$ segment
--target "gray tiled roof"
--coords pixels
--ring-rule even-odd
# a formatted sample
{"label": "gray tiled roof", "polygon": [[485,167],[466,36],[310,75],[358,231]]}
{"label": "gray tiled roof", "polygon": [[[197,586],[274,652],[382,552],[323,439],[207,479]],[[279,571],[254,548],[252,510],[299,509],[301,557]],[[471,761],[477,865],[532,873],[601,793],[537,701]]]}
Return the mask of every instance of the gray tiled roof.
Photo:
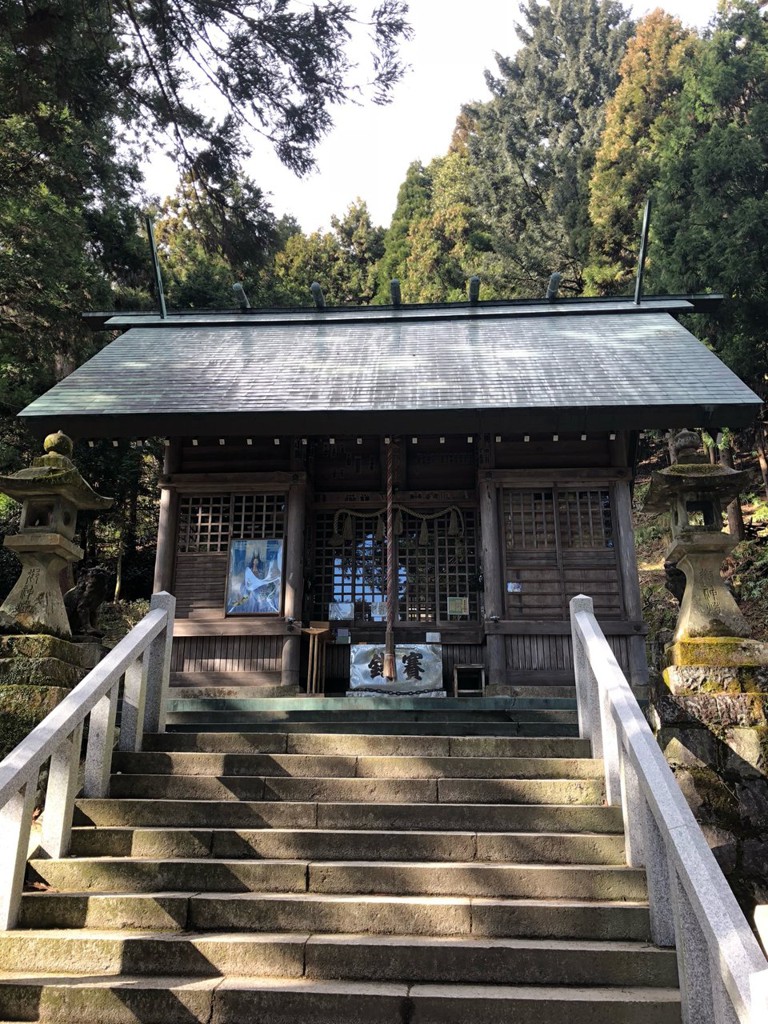
{"label": "gray tiled roof", "polygon": [[295,321],[260,322],[257,316],[190,326],[177,322],[133,327],[21,413],[34,429],[62,428],[81,436],[233,430],[262,431],[368,429],[443,429],[550,429],[588,429],[741,425],[751,420],[760,404],[758,397],[668,313],[643,311],[633,315],[608,309],[534,316],[446,317],[433,319],[361,318],[355,324],[306,315]]}

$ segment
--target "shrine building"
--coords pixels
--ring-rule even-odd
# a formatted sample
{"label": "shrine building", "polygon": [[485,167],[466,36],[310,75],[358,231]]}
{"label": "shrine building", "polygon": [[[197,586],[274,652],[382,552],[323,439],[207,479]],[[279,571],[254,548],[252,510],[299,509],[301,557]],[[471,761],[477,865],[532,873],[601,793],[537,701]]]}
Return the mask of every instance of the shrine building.
{"label": "shrine building", "polygon": [[[646,429],[743,427],[753,421],[761,400],[677,320],[681,314],[714,310],[717,296],[492,302],[421,306],[144,313],[89,314],[92,327],[121,332],[117,339],[22,412],[22,419],[39,436],[60,429],[76,439],[165,438],[155,589],[171,591],[177,600],[172,680],[188,688],[247,687],[266,696],[295,693],[318,683],[317,649],[309,662],[301,627],[324,629],[325,693],[344,694],[362,669],[371,692],[452,692],[455,666],[483,666],[486,694],[514,694],[517,687],[562,685],[573,680],[567,602],[580,591],[592,596],[598,619],[632,685],[642,689],[647,679],[642,612],[632,529],[631,494],[639,433]],[[380,677],[387,615],[394,621],[401,689]],[[387,559],[387,485],[393,558]]]}

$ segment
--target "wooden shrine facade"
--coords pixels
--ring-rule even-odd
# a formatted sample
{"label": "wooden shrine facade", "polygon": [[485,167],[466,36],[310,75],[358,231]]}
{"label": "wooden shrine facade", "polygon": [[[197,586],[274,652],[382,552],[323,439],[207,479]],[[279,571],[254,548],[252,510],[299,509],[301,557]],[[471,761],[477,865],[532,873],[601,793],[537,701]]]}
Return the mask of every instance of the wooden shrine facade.
{"label": "wooden shrine facade", "polygon": [[[564,683],[572,675],[567,603],[576,592],[588,592],[621,664],[637,686],[645,682],[644,632],[631,526],[631,488],[636,438],[643,429],[739,427],[753,421],[761,400],[680,324],[679,316],[716,308],[718,296],[483,302],[422,306],[92,314],[88,318],[94,328],[122,332],[104,349],[20,414],[39,436],[60,428],[75,438],[166,438],[155,586],[175,592],[178,601],[174,663],[177,683],[250,685],[271,689],[304,685],[301,624],[331,621],[336,639],[328,648],[328,688],[345,691],[352,643],[380,643],[387,610],[396,606],[395,638],[441,644],[443,679],[449,684],[456,664],[484,664],[491,694],[508,685]],[[390,504],[397,602],[386,604],[384,507],[387,482],[395,486]]]}
{"label": "wooden shrine facade", "polygon": [[[423,643],[429,634],[440,634],[445,684],[450,685],[455,664],[484,664],[492,693],[505,685],[563,683],[572,675],[567,603],[576,592],[589,591],[620,662],[639,686],[645,681],[644,633],[631,527],[629,436],[604,434],[591,437],[578,435],[440,435],[311,437],[172,439],[167,447],[156,589],[169,589],[178,597],[174,669],[177,684],[293,686],[303,681],[299,621],[330,621],[334,640],[327,649],[328,692],[345,692],[349,677],[349,643],[383,643],[386,546],[384,527],[386,445],[395,444],[398,590],[397,636],[404,642]],[[284,586],[278,615],[227,615],[228,554],[233,540],[278,538],[284,542]]]}

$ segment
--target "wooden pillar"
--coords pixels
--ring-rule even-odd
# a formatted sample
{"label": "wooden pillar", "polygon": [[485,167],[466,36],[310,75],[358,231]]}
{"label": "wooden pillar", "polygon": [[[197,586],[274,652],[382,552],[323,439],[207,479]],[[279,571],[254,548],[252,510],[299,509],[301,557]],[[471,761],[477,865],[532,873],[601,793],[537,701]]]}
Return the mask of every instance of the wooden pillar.
{"label": "wooden pillar", "polygon": [[[618,563],[626,618],[639,622],[642,620],[642,597],[639,582],[632,518],[631,493],[628,481],[617,481],[614,486],[614,510]],[[648,677],[644,635],[630,637],[629,643],[630,663],[630,682],[634,685],[646,685]]]}
{"label": "wooden pillar", "polygon": [[[481,480],[479,487],[479,500],[482,546],[482,559],[485,617],[486,621],[492,618],[504,618],[504,610],[502,590],[500,536],[498,517],[498,492],[494,480]],[[490,685],[503,685],[506,681],[506,661],[504,636],[497,634],[485,634],[488,652],[488,681]]]}
{"label": "wooden pillar", "polygon": [[153,592],[167,591],[172,594],[178,524],[178,494],[175,489],[168,486],[169,478],[180,470],[181,456],[181,440],[173,437],[165,449],[163,473],[161,480],[161,492]]}
{"label": "wooden pillar", "polygon": [[298,686],[300,681],[300,658],[302,603],[304,582],[304,539],[306,516],[306,502],[307,484],[302,481],[293,483],[289,486],[287,501],[287,521],[284,566],[285,587],[284,598],[284,615],[287,620],[294,619],[294,623],[289,623],[290,632],[283,639],[281,683],[286,686]]}

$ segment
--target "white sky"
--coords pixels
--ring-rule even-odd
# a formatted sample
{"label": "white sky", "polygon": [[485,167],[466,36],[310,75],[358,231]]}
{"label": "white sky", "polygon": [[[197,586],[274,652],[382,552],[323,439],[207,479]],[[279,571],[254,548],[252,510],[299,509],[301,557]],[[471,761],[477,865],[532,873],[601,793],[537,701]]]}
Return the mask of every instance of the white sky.
{"label": "white sky", "polygon": [[[282,166],[266,143],[257,140],[246,171],[269,196],[275,214],[292,213],[306,232],[328,227],[331,215],[342,214],[357,196],[367,201],[374,223],[388,226],[407,167],[414,160],[428,161],[446,152],[457,116],[463,103],[490,98],[484,79],[485,69],[495,70],[494,51],[508,57],[518,44],[514,29],[519,10],[513,0],[410,0],[410,19],[415,37],[402,48],[402,56],[412,68],[396,89],[392,103],[384,108],[370,104],[337,108],[334,129],[316,150],[317,170],[301,180]],[[631,5],[636,18],[659,6],[692,25],[705,26],[716,10],[716,0],[662,0],[657,4],[642,1]],[[173,191],[177,179],[171,163],[158,157],[147,168],[147,185],[152,192],[167,194]],[[357,5],[365,13],[373,6],[373,0]]]}

